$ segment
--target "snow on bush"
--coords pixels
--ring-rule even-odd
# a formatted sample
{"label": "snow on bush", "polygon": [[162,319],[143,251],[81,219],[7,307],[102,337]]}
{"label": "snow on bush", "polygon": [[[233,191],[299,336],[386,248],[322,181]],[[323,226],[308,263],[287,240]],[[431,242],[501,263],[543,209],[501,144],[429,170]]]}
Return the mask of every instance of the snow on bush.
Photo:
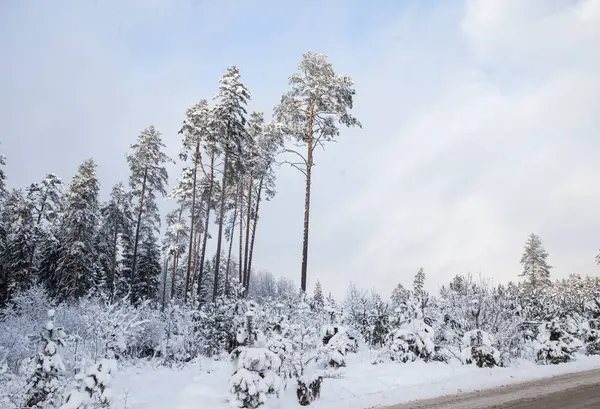
{"label": "snow on bush", "polygon": [[399,328],[391,332],[385,347],[377,354],[373,363],[381,363],[388,360],[401,363],[412,362],[418,360],[422,360],[426,362],[433,358],[435,351],[434,336],[435,336],[433,328],[425,323],[423,319],[409,319],[402,323]]}
{"label": "snow on bush", "polygon": [[600,355],[600,320],[596,319],[591,319],[585,329],[585,333],[586,355]]}
{"label": "snow on bush", "polygon": [[539,329],[539,333],[535,342],[536,356],[537,363],[545,365],[550,364],[556,364],[568,362],[574,359],[575,353],[583,346],[582,342],[577,339],[566,331],[557,319],[553,319],[552,321],[542,324]]}
{"label": "snow on bush", "polygon": [[117,369],[116,361],[111,359],[102,359],[101,361],[93,365],[84,373],[78,373],[75,377],[74,388],[64,396],[64,403],[59,409],[85,409],[97,407],[110,407],[111,402],[113,395],[110,388],[111,382],[116,373]]}
{"label": "snow on bush", "polygon": [[493,345],[493,337],[487,332],[478,329],[476,330],[466,332],[463,338],[463,344],[467,346],[462,351],[462,356],[464,364],[476,364],[479,368],[488,367],[500,366],[500,353]]}
{"label": "snow on bush", "polygon": [[60,386],[60,379],[65,370],[61,355],[59,353],[59,347],[64,347],[65,343],[64,339],[66,335],[62,328],[56,327],[54,322],[55,310],[51,309],[47,312],[48,320],[44,328],[39,337],[34,338],[42,346],[36,357],[35,367],[35,371],[27,386],[28,388],[26,405],[29,407],[52,408],[57,406],[57,397]]}
{"label": "snow on bush", "polygon": [[278,355],[266,348],[266,338],[254,329],[255,304],[249,302],[246,314],[246,327],[243,331],[239,331],[237,340],[244,345],[238,347],[232,352],[235,370],[230,380],[230,402],[233,406],[245,408],[256,408],[265,404],[267,400],[267,395],[272,394],[279,396],[283,383],[279,373],[281,366],[281,360]]}

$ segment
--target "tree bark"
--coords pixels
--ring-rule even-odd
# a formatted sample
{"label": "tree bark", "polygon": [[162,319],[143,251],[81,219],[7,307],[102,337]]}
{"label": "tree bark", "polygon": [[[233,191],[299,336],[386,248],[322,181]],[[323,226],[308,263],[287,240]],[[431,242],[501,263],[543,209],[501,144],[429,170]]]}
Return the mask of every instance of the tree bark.
{"label": "tree bark", "polygon": [[112,249],[111,272],[112,277],[111,282],[109,290],[110,294],[109,293],[109,298],[111,302],[114,298],[115,290],[115,279],[116,273],[118,241],[118,230],[116,225],[112,227],[114,227],[114,232],[112,240]]}
{"label": "tree bark", "polygon": [[[172,280],[171,289],[171,293],[170,298],[173,299],[175,294],[176,282],[176,270],[178,265],[179,257],[179,250],[178,252],[179,237],[180,233],[178,229],[176,236],[175,245],[175,251],[173,257]],[[178,223],[180,224],[183,212],[184,206],[183,203],[180,208],[178,219]]]}
{"label": "tree bark", "polygon": [[253,175],[251,171],[250,173],[248,186],[247,213],[246,217],[245,236],[244,263],[244,272],[243,274],[247,284],[249,275],[248,266],[249,245],[250,235],[250,227],[252,204]]}
{"label": "tree bark", "polygon": [[248,261],[248,274],[246,287],[249,288],[251,271],[252,261],[253,256],[254,252],[254,248],[258,218],[260,202],[261,198],[262,186],[263,188],[264,175],[260,181],[258,190],[256,198],[256,206],[253,224],[252,229],[252,234],[250,244],[249,256]]}
{"label": "tree bark", "polygon": [[197,141],[194,158],[193,178],[192,193],[192,200],[190,212],[190,236],[188,248],[188,258],[186,276],[185,289],[184,300],[184,304],[187,303],[187,299],[188,295],[190,280],[190,275],[192,263],[192,258],[191,258],[193,246],[193,242],[195,223],[195,210],[196,192],[197,174],[198,160],[200,153],[200,142],[198,139]]}
{"label": "tree bark", "polygon": [[[232,222],[231,226],[229,244],[227,264],[226,271],[226,278],[225,295],[228,296],[228,279],[230,271],[231,263],[231,257],[233,245],[233,240],[238,210],[238,201],[239,195],[236,195],[236,198],[234,208],[234,213]],[[238,192],[240,189],[241,183],[238,186]]]}
{"label": "tree bark", "polygon": [[220,209],[219,214],[217,242],[215,266],[214,267],[213,303],[215,302],[218,294],[218,286],[221,252],[222,241],[223,225],[225,210],[225,202],[227,183],[227,176],[229,156],[229,152],[226,150],[224,159],[221,194],[220,203]]}
{"label": "tree bark", "polygon": [[[243,259],[242,260],[243,250],[243,209],[244,205],[243,200],[243,188],[244,187],[240,188],[239,203],[240,206],[239,210],[240,214],[239,229],[239,252],[238,263],[239,281],[241,285],[245,287],[245,276],[243,273],[242,263]],[[247,294],[246,290],[245,292],[246,296]]]}
{"label": "tree bark", "polygon": [[201,286],[203,277],[207,242],[210,216],[210,213],[212,201],[212,195],[214,183],[214,166],[215,152],[214,147],[211,152],[210,172],[209,183],[209,188],[207,200],[206,216],[204,228],[204,234],[200,259],[199,273],[198,282],[197,293],[199,304],[200,305]]}
{"label": "tree bark", "polygon": [[163,272],[163,282],[162,303],[161,310],[163,313],[165,309],[166,297],[167,276],[168,274],[168,262],[169,258],[167,255],[165,258]]}
{"label": "tree bark", "polygon": [[301,290],[306,294],[307,282],[307,269],[308,249],[309,229],[310,207],[311,179],[311,174],[313,162],[313,131],[314,109],[314,101],[312,101],[309,108],[308,124],[307,153],[306,181],[305,200],[304,225],[302,254],[301,277]]}
{"label": "tree bark", "polygon": [[145,194],[148,170],[147,167],[144,170],[141,194],[140,195],[138,215],[137,219],[133,253],[131,270],[130,297],[131,303],[134,304],[136,300],[135,301],[134,290],[135,278],[137,263],[137,258],[139,239],[141,222],[143,210],[143,205]]}

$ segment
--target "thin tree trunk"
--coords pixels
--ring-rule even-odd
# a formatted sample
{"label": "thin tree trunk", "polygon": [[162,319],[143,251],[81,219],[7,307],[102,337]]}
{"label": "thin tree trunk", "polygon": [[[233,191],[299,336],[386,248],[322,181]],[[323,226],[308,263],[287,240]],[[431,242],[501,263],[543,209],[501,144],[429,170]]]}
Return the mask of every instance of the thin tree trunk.
{"label": "thin tree trunk", "polygon": [[214,166],[215,152],[213,147],[211,154],[210,171],[209,184],[209,188],[207,200],[206,216],[205,223],[204,234],[201,253],[200,257],[200,261],[198,283],[197,293],[199,300],[199,306],[200,304],[201,287],[203,276],[207,242],[208,236],[211,205],[212,203],[212,195],[214,183]]}
{"label": "thin tree trunk", "polygon": [[166,295],[167,278],[168,274],[168,262],[169,258],[168,255],[165,259],[163,273],[163,282],[162,303],[161,310],[163,313],[165,309]]}
{"label": "thin tree trunk", "polygon": [[223,227],[223,223],[225,211],[225,202],[227,183],[227,172],[228,168],[229,152],[226,151],[224,159],[220,205],[217,240],[216,257],[214,271],[213,300],[215,303],[218,293],[218,285],[221,253],[222,239]]}
{"label": "thin tree trunk", "polygon": [[250,174],[248,188],[248,199],[246,221],[245,245],[244,254],[244,276],[247,283],[249,274],[248,267],[248,255],[249,249],[250,231],[250,227],[252,203],[253,176],[251,171]]}
{"label": "thin tree trunk", "polygon": [[311,102],[309,109],[308,125],[307,156],[306,179],[305,202],[304,223],[303,240],[301,274],[301,290],[306,294],[307,282],[307,269],[308,249],[309,229],[310,207],[311,179],[311,174],[313,162],[313,132],[314,102]]}
{"label": "thin tree trunk", "polygon": [[239,255],[238,262],[239,280],[245,288],[245,276],[243,273],[242,263],[243,245],[243,209],[244,205],[243,198],[243,188],[244,187],[240,188],[239,203],[240,207],[239,209],[240,213],[239,230]]}
{"label": "thin tree trunk", "polygon": [[[230,271],[231,265],[231,257],[233,245],[233,240],[238,210],[238,199],[239,195],[236,195],[236,199],[234,207],[234,213],[230,233],[229,246],[227,263],[226,274],[226,278],[225,295],[228,296],[228,279]],[[238,187],[239,192],[241,183]]]}
{"label": "thin tree trunk", "polygon": [[[200,288],[201,282],[200,275],[198,267],[199,263],[201,247],[203,242],[203,238],[196,238],[194,245],[194,258],[192,270],[192,292],[193,290],[193,285],[196,281],[198,276],[197,284],[198,288],[196,290],[196,294],[200,294]],[[199,229],[200,225],[197,226],[198,235],[201,236],[202,234]],[[198,297],[196,297],[199,304],[200,301]]]}
{"label": "thin tree trunk", "polygon": [[[176,282],[176,270],[178,265],[179,257],[179,251],[178,249],[180,232],[178,229],[176,236],[175,245],[175,249],[173,257],[172,278],[171,291],[170,298],[173,299],[175,294]],[[178,223],[182,222],[181,221],[184,208],[183,203],[180,208],[178,219]]]}
{"label": "thin tree trunk", "polygon": [[191,254],[189,255],[193,259],[191,271],[191,286],[190,290],[193,294],[193,286],[195,282],[197,270],[196,271],[197,263],[197,254],[198,244],[201,240],[197,239],[200,234],[199,228],[195,229],[193,244],[193,249]]}
{"label": "thin tree trunk", "polygon": [[195,210],[196,192],[197,174],[198,160],[200,152],[200,142],[201,141],[197,140],[194,159],[193,177],[192,192],[192,200],[190,214],[190,236],[188,250],[188,259],[186,275],[185,289],[184,300],[184,304],[187,303],[187,299],[188,295],[190,280],[190,275],[192,263],[191,255],[192,253],[193,240],[195,224]]}
{"label": "thin tree trunk", "polygon": [[118,231],[115,225],[114,228],[114,233],[112,243],[112,250],[113,254],[111,262],[111,273],[112,277],[111,280],[111,284],[109,290],[110,291],[109,298],[111,302],[114,298],[115,290],[115,279],[116,275],[117,255]]}
{"label": "thin tree trunk", "polygon": [[256,206],[253,225],[252,228],[252,234],[250,244],[249,256],[248,261],[248,271],[247,284],[247,288],[249,288],[252,263],[252,260],[254,252],[254,248],[258,218],[262,190],[264,178],[264,175],[260,181],[256,199]]}
{"label": "thin tree trunk", "polygon": [[144,171],[144,175],[142,184],[142,188],[140,196],[138,215],[137,219],[133,253],[131,271],[131,282],[130,284],[131,288],[130,299],[132,304],[135,304],[134,289],[135,278],[137,263],[137,258],[139,239],[141,222],[143,210],[143,204],[145,195],[147,176],[148,168],[147,170],[147,166]]}

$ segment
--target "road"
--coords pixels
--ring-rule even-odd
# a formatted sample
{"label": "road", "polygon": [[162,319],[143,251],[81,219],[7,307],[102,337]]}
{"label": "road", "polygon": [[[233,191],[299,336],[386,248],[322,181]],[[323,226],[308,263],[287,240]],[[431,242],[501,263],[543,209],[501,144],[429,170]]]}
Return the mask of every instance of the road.
{"label": "road", "polygon": [[464,394],[454,395],[386,407],[385,409],[600,409],[600,369],[558,376],[520,384],[506,386]]}

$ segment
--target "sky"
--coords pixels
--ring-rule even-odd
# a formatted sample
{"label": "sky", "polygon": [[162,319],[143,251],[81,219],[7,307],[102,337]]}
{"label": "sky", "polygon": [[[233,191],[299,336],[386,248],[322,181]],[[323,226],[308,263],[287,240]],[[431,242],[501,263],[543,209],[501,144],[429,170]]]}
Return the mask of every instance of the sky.
{"label": "sky", "polygon": [[[243,81],[254,94],[248,109],[271,113],[306,50],[326,53],[338,72],[352,76],[357,86],[353,113],[362,121],[363,129],[343,129],[337,143],[316,154],[313,181],[308,277],[310,289],[320,279],[325,291],[341,297],[350,281],[365,289],[374,288],[386,297],[399,282],[409,286],[419,266],[427,272],[427,287],[433,290],[461,273],[481,274],[502,283],[518,279],[524,242],[532,231],[541,236],[556,278],[576,273],[598,276],[600,269],[594,262],[600,243],[600,0],[382,0],[370,3],[360,0],[300,1],[90,0],[28,1],[0,1],[0,153],[7,156],[8,187],[23,187],[51,172],[69,181],[84,158],[96,158],[104,198],[114,183],[127,180],[128,171],[124,155],[141,130],[152,124],[163,133],[170,155],[175,156],[181,147],[178,132],[187,107],[216,93],[218,80],[229,64],[240,66]],[[300,271],[304,196],[303,175],[289,167],[278,170],[277,196],[262,207],[253,266],[299,281]],[[177,179],[179,167],[169,167],[171,184]]]}

